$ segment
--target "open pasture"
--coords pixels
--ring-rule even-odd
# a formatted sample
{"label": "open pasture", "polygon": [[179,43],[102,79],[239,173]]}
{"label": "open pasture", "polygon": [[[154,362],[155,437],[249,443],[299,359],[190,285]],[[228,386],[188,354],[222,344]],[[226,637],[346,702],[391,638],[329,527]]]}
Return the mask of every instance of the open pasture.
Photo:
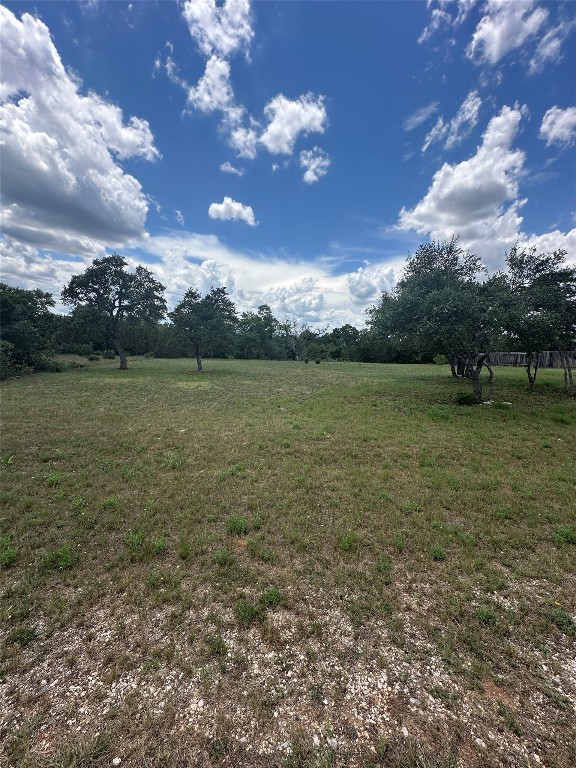
{"label": "open pasture", "polygon": [[2,392],[0,547],[0,765],[45,768],[121,766],[277,766],[281,768],[344,766],[496,767],[501,766],[564,768],[576,764],[576,402],[562,395],[562,371],[541,370],[534,394],[527,394],[524,370],[495,368],[495,405],[467,407],[455,404],[470,383],[450,379],[448,367],[207,360],[205,373],[196,374],[194,361],[140,359],[122,373],[114,361],[83,362],[83,367],[8,381]]}

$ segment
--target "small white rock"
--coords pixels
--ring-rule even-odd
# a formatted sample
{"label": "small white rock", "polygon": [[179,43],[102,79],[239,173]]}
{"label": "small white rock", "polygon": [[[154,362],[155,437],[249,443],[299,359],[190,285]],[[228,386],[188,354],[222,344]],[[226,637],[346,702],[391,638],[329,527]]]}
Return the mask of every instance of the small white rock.
{"label": "small white rock", "polygon": [[406,739],[408,736],[408,730],[405,725],[401,729],[402,736],[403,735]]}
{"label": "small white rock", "polygon": [[112,761],[112,765],[115,766],[117,766],[121,764],[121,758],[119,757],[114,757]]}

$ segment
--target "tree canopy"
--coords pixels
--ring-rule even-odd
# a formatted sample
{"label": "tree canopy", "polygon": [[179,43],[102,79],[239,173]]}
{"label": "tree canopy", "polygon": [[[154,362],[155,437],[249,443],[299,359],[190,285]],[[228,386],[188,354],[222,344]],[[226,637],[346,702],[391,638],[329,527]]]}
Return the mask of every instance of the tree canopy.
{"label": "tree canopy", "polygon": [[166,315],[166,304],[163,294],[165,287],[155,280],[151,272],[144,267],[138,265],[133,273],[129,273],[126,269],[128,262],[121,256],[115,254],[96,260],[82,274],[73,276],[68,285],[63,289],[61,297],[64,304],[76,307],[82,306],[94,309],[105,319],[109,337],[119,356],[121,369],[127,369],[127,359],[122,337],[122,322],[128,318],[136,318],[152,322],[157,322]]}

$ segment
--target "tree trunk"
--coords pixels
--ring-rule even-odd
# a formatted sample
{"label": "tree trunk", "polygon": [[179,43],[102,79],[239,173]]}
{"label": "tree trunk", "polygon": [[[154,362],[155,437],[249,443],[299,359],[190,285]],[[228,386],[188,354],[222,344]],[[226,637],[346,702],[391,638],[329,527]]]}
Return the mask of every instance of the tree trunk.
{"label": "tree trunk", "polygon": [[485,361],[486,355],[477,356],[473,355],[465,358],[465,366],[466,376],[471,379],[474,396],[478,404],[482,404],[483,400],[483,391],[481,379],[481,371]]}
{"label": "tree trunk", "polygon": [[120,362],[120,370],[128,370],[128,363],[126,353],[122,345],[118,339],[115,336],[112,340],[115,348],[119,356]]}
{"label": "tree trunk", "polygon": [[494,377],[493,370],[489,363],[485,362],[484,363],[489,372],[488,380],[489,396],[489,401],[492,402],[493,400],[493,381]]}
{"label": "tree trunk", "polygon": [[197,368],[197,372],[203,372],[202,360],[201,355],[200,345],[196,343],[196,354]]}
{"label": "tree trunk", "polygon": [[573,382],[572,371],[568,356],[563,350],[559,350],[560,358],[564,373],[565,392],[571,393],[573,389]]}
{"label": "tree trunk", "polygon": [[447,354],[451,370],[451,374],[453,378],[457,378],[458,376],[457,368],[456,366],[457,358],[454,354],[450,353]]}
{"label": "tree trunk", "polygon": [[[529,383],[529,391],[532,392],[534,384],[536,379],[538,369],[539,361],[538,363],[539,357],[538,353],[528,352],[526,355],[526,370]],[[532,367],[535,370],[532,374]]]}

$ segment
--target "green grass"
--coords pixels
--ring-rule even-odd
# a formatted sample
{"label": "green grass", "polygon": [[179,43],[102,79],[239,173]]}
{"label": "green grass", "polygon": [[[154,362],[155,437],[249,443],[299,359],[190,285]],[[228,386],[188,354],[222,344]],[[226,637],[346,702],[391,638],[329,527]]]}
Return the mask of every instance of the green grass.
{"label": "green grass", "polygon": [[[542,673],[542,660],[565,652],[574,635],[576,549],[573,511],[576,470],[576,402],[562,395],[562,373],[543,369],[533,395],[527,392],[522,370],[496,369],[495,400],[512,402],[510,407],[458,405],[464,382],[451,380],[446,369],[434,366],[207,361],[205,374],[196,374],[191,360],[134,359],[126,373],[108,359],[58,374],[41,374],[7,382],[3,387],[1,454],[0,537],[1,614],[0,678],[11,685],[58,658],[57,633],[75,631],[78,646],[67,655],[80,678],[105,664],[113,675],[145,673],[147,683],[175,668],[210,693],[212,676],[217,673],[220,699],[232,708],[245,688],[259,718],[269,717],[270,692],[250,688],[250,663],[275,652],[289,665],[292,645],[310,656],[310,669],[277,667],[286,680],[306,679],[307,690],[330,690],[330,701],[344,701],[344,695],[312,660],[331,654],[345,671],[365,662],[372,670],[387,666],[382,639],[412,663],[435,654],[461,697],[492,680],[511,695],[539,691],[552,729],[567,730],[553,704],[567,695]],[[90,755],[95,731],[107,731],[108,760],[122,737],[97,723],[83,741],[72,733],[57,747],[63,755],[80,742]],[[138,745],[145,730],[129,700],[120,705],[120,719]],[[122,640],[101,645],[95,623],[126,626]],[[516,735],[509,709],[492,707],[495,727]],[[159,732],[167,746],[178,714],[165,709]],[[571,761],[566,738],[540,751]],[[211,742],[236,750],[232,733],[225,728]],[[323,743],[315,750],[318,764],[331,764],[333,750]],[[516,709],[524,738],[530,731],[530,712]],[[13,694],[12,710],[26,712],[26,699]],[[448,689],[437,701],[448,706],[457,694]],[[342,646],[342,625],[357,639]],[[121,764],[145,763],[144,751]],[[422,720],[422,743],[432,743]],[[342,765],[342,736],[335,754]],[[37,712],[49,723],[49,709]]]}

